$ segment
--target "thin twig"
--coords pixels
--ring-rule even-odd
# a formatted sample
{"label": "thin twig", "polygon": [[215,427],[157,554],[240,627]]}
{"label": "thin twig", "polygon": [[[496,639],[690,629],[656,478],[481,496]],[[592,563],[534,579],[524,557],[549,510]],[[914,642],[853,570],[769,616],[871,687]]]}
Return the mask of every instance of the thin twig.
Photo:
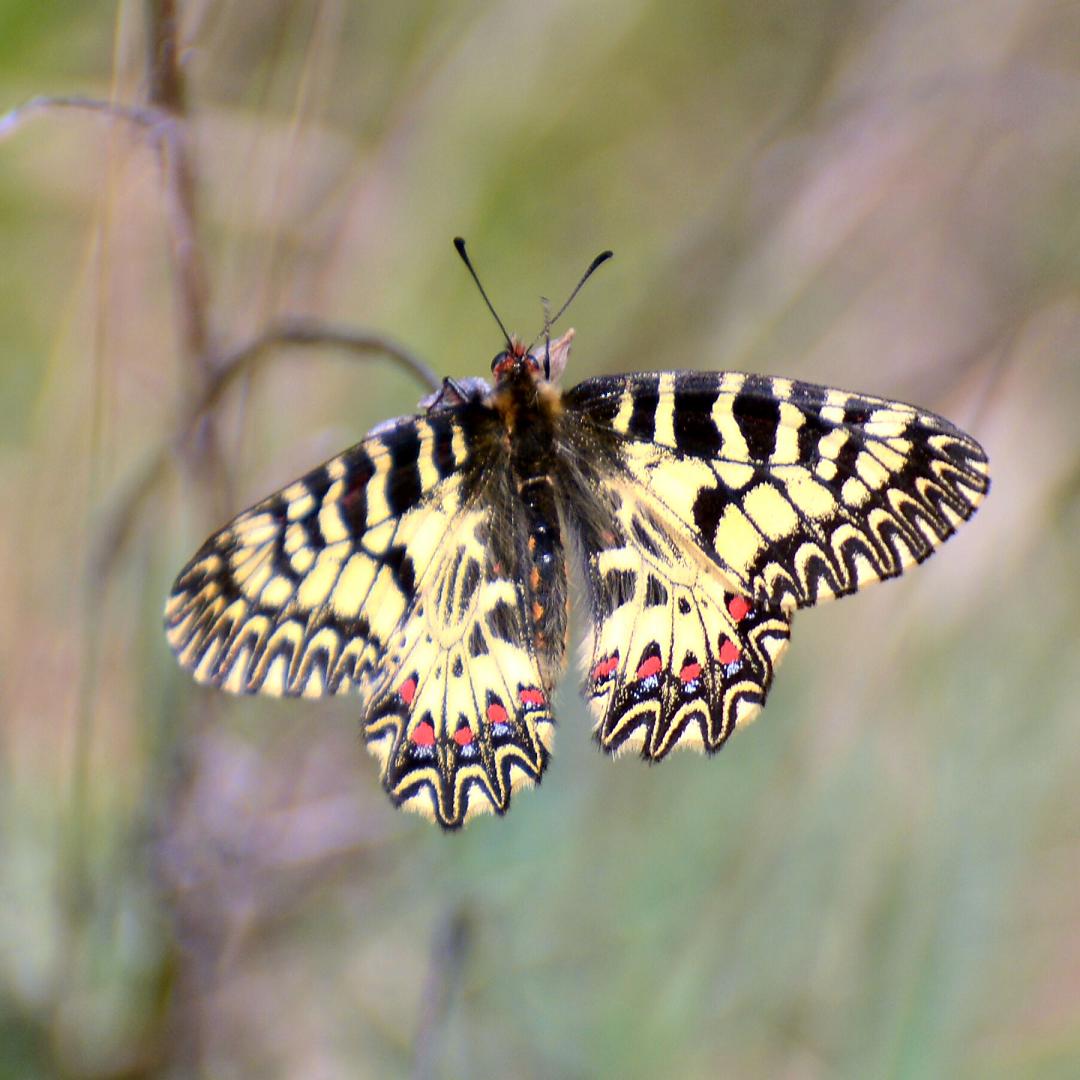
{"label": "thin twig", "polygon": [[[171,224],[169,232],[177,278],[178,307],[182,323],[182,338],[187,359],[198,367],[206,379],[211,376],[212,352],[208,274],[198,227],[196,173],[187,139],[175,139],[163,148],[161,159]],[[179,63],[178,16],[174,0],[152,0],[148,5],[149,24],[148,59],[149,99],[152,105],[181,120],[188,118],[184,75]]]}
{"label": "thin twig", "polygon": [[[206,370],[209,362],[208,291],[203,257],[195,226],[195,185],[184,119],[178,109],[183,100],[174,86],[175,78],[162,78],[163,85],[171,88],[170,95],[145,105],[132,105],[81,96],[37,96],[0,116],[0,139],[11,136],[29,119],[40,113],[66,109],[93,112],[134,125],[147,133],[158,156],[164,178],[170,224],[169,233],[177,272],[180,295],[179,307],[184,319],[183,345],[189,358]],[[170,55],[169,50],[157,43],[154,55]]]}
{"label": "thin twig", "polygon": [[245,344],[223,358],[219,366],[219,378],[233,378],[230,369],[243,365],[273,347],[284,345],[337,346],[362,355],[381,353],[398,362],[432,391],[440,390],[443,381],[435,371],[404,346],[382,334],[326,323],[309,317],[295,316],[281,319]]}
{"label": "thin twig", "polygon": [[[184,99],[173,89],[169,96],[145,105],[132,105],[81,96],[37,96],[0,116],[0,140],[12,135],[28,120],[41,113],[67,109],[97,113],[138,127],[147,134],[158,157],[163,176],[169,225],[169,234],[177,276],[178,306],[183,321],[182,342],[186,356],[208,377],[211,358],[208,310],[208,286],[203,255],[196,228],[195,183],[184,118],[176,110]],[[169,55],[169,50],[157,43],[154,55]],[[164,86],[172,87],[174,80],[162,77]]]}
{"label": "thin twig", "polygon": [[471,943],[471,924],[467,912],[461,905],[446,914],[437,927],[432,943],[430,965],[420,1005],[420,1021],[414,1043],[412,1077],[416,1080],[427,1080],[437,1074],[436,1068],[440,1034],[453,993],[458,986]]}
{"label": "thin twig", "polygon": [[179,63],[178,35],[178,15],[174,0],[151,0],[149,7],[148,75],[149,83],[148,96],[151,101],[176,115],[186,115],[186,88],[182,70]]}
{"label": "thin twig", "polygon": [[92,579],[106,581],[117,556],[125,547],[142,505],[162,481],[175,457],[183,452],[191,438],[228,389],[243,375],[250,374],[278,347],[291,345],[339,347],[364,358],[383,355],[398,363],[432,390],[438,390],[442,383],[433,370],[403,346],[384,335],[327,324],[304,316],[283,319],[255,336],[222,358],[199,397],[190,404],[174,435],[160,446],[111,514],[96,543]]}
{"label": "thin twig", "polygon": [[0,139],[11,136],[29,119],[40,113],[67,109],[94,112],[144,128],[157,139],[174,139],[181,127],[176,117],[162,109],[149,105],[133,105],[76,95],[55,96],[36,96],[0,116]]}

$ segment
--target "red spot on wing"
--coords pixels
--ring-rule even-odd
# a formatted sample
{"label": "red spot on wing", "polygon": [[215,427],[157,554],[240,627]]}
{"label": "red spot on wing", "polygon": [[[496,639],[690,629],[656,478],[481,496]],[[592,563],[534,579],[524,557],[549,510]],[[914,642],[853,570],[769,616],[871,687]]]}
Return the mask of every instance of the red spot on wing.
{"label": "red spot on wing", "polygon": [[453,739],[458,745],[463,747],[472,743],[474,737],[471,728],[466,725],[458,728],[453,735]]}
{"label": "red spot on wing", "polygon": [[739,659],[741,655],[741,649],[734,642],[727,638],[724,638],[721,644],[719,652],[719,659],[722,664],[727,665],[733,663]]}
{"label": "red spot on wing", "polygon": [[417,688],[417,681],[414,677],[410,677],[400,685],[398,692],[399,695],[406,705],[411,705],[414,699]]}
{"label": "red spot on wing", "polygon": [[728,605],[728,611],[736,623],[740,622],[751,612],[751,604],[744,596],[733,596]]}
{"label": "red spot on wing", "polygon": [[651,656],[644,660],[637,670],[636,675],[638,679],[645,679],[655,675],[661,671],[663,664],[659,656]]}
{"label": "red spot on wing", "polygon": [[546,705],[546,698],[541,690],[534,688],[524,688],[519,691],[519,698],[524,705],[536,707]]}
{"label": "red spot on wing", "polygon": [[679,674],[680,680],[684,683],[692,682],[700,677],[702,669],[700,664],[695,661],[684,666]]}
{"label": "red spot on wing", "polygon": [[508,723],[508,715],[504,706],[500,702],[494,701],[487,706],[487,720],[493,725],[502,725]]}
{"label": "red spot on wing", "polygon": [[433,745],[435,741],[435,734],[434,729],[431,723],[425,720],[420,723],[412,732],[411,739],[414,744],[419,747],[429,747]]}
{"label": "red spot on wing", "polygon": [[594,681],[599,681],[608,677],[618,668],[619,660],[618,652],[599,662],[592,671],[591,676]]}

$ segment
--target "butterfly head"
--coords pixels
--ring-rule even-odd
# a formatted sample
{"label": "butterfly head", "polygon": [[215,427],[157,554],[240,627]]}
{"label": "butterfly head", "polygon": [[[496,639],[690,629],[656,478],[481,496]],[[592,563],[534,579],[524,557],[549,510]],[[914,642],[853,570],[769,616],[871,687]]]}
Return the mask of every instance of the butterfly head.
{"label": "butterfly head", "polygon": [[[496,378],[496,386],[531,382],[537,384],[558,382],[565,370],[574,333],[572,328],[553,342],[550,338],[551,329],[564,313],[584,284],[598,267],[612,257],[612,251],[604,251],[594,258],[566,301],[555,314],[551,316],[547,300],[542,298],[545,313],[543,330],[529,345],[525,345],[515,336],[510,335],[487,295],[469,258],[464,240],[458,236],[454,241],[454,246],[473,279],[485,303],[503,334],[507,347],[493,358],[491,369]],[[543,348],[538,344],[543,338]]]}
{"label": "butterfly head", "polygon": [[509,339],[508,346],[494,357],[490,368],[498,383],[527,377],[535,382],[556,382],[562,375],[566,367],[575,330],[569,329],[558,339],[527,346],[514,336]]}

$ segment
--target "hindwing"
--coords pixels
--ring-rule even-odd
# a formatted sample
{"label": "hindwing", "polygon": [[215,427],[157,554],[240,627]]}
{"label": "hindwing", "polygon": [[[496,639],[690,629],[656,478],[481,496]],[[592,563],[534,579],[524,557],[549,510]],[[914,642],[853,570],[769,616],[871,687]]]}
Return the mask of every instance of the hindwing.
{"label": "hindwing", "polygon": [[547,763],[555,726],[550,707],[551,686],[545,681],[534,645],[525,589],[517,560],[497,532],[514,531],[515,521],[500,497],[480,499],[460,516],[440,547],[422,584],[414,611],[388,642],[385,676],[370,693],[363,728],[369,748],[380,759],[384,784],[394,803],[420,812],[447,828],[455,828],[479,812],[505,813],[513,790],[539,780]]}
{"label": "hindwing", "polygon": [[601,747],[611,751],[637,749],[644,758],[659,760],[677,746],[715,752],[736,728],[751,721],[761,709],[789,635],[790,616],[778,610],[756,608],[732,587],[715,565],[663,508],[640,486],[620,482],[608,487],[613,523],[605,543],[586,550],[586,572],[593,625],[588,673],[583,692],[596,718],[596,735]]}

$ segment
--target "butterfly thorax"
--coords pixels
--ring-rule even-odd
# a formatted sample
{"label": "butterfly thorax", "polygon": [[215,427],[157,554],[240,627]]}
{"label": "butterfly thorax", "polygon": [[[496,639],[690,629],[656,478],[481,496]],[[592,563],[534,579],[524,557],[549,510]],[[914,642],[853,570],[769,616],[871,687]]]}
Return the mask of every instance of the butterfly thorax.
{"label": "butterfly thorax", "polygon": [[559,417],[562,411],[561,392],[551,384],[518,366],[497,382],[488,399],[488,404],[497,413],[504,428],[514,471],[520,477],[525,478],[547,470],[551,456]]}

